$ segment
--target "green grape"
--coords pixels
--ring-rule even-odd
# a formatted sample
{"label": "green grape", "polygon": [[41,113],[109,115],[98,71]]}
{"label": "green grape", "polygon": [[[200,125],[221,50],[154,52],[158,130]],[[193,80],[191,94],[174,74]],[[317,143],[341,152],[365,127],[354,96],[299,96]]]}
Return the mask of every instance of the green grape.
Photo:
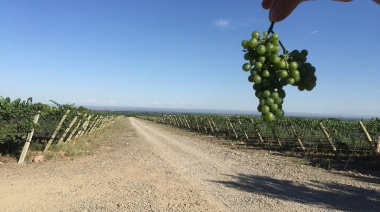
{"label": "green grape", "polygon": [[275,104],[275,100],[272,98],[269,97],[265,100],[265,104],[269,106],[271,106],[274,102]]}
{"label": "green grape", "polygon": [[266,115],[264,116],[265,120],[269,122],[274,121],[275,117],[273,113],[269,112],[264,114]]}
{"label": "green grape", "polygon": [[301,85],[298,85],[298,89],[301,91],[304,91],[305,90],[305,86],[303,84],[299,84]]}
{"label": "green grape", "polygon": [[255,96],[260,99],[260,97],[262,94],[262,92],[257,90],[256,92],[255,90]]}
{"label": "green grape", "polygon": [[275,111],[275,117],[280,118],[284,116],[284,111],[281,109],[279,109]]}
{"label": "green grape", "polygon": [[294,78],[294,82],[297,83],[301,80],[301,77],[299,76],[295,76],[297,77],[292,77]]}
{"label": "green grape", "polygon": [[298,63],[293,61],[294,62],[289,63],[289,69],[293,71],[293,70],[297,70],[298,66]]}
{"label": "green grape", "polygon": [[300,52],[300,53],[304,55],[304,56],[308,56],[308,51],[304,49]]}
{"label": "green grape", "polygon": [[279,93],[277,92],[272,92],[270,95],[271,98],[275,99],[279,98]]}
{"label": "green grape", "polygon": [[259,44],[257,43],[259,43],[257,39],[253,38],[249,40],[248,43],[249,47],[254,48]]}
{"label": "green grape", "polygon": [[280,51],[281,49],[280,45],[274,45],[275,47],[274,51],[272,52],[276,53]]}
{"label": "green grape", "polygon": [[269,113],[270,111],[270,107],[266,105],[264,105],[262,106],[260,111],[265,114],[265,113]]}
{"label": "green grape", "polygon": [[277,97],[274,101],[274,103],[279,104],[277,105],[281,105],[283,102],[283,100],[280,96],[278,99]]}
{"label": "green grape", "polygon": [[256,62],[254,66],[254,69],[259,71],[259,69],[260,71],[263,65],[263,63],[261,62]]}
{"label": "green grape", "polygon": [[270,41],[277,42],[279,41],[279,35],[275,33],[271,35],[273,36],[270,37]]}
{"label": "green grape", "polygon": [[260,99],[259,104],[259,106],[263,106],[267,104],[265,104],[265,99]]}
{"label": "green grape", "polygon": [[290,77],[288,78],[287,79],[287,83],[291,85],[293,85],[295,82],[294,78]]}
{"label": "green grape", "polygon": [[277,72],[277,76],[280,78],[286,78],[288,76],[288,72],[285,70],[280,70]]}
{"label": "green grape", "polygon": [[264,63],[266,59],[266,57],[265,56],[261,56],[259,57],[258,58],[258,62]]}
{"label": "green grape", "polygon": [[249,63],[245,63],[244,65],[243,63],[242,69],[245,71],[249,71],[251,69],[251,65]]}
{"label": "green grape", "polygon": [[287,65],[285,60],[281,60],[277,63],[277,67],[280,69],[284,69],[286,66]]}
{"label": "green grape", "polygon": [[265,90],[263,93],[263,98],[267,98],[270,97],[271,92],[269,90]]}
{"label": "green grape", "polygon": [[[241,46],[245,49],[244,58],[248,62],[242,65],[243,70],[250,73],[247,81],[254,83],[253,88],[255,91],[255,96],[259,99],[259,103],[257,110],[262,114],[262,118],[270,124],[271,128],[275,126],[275,120],[284,117],[283,104],[286,93],[283,87],[287,85],[295,86],[301,91],[305,90],[309,91],[313,90],[317,83],[317,78],[315,75],[316,69],[307,61],[308,51],[304,49],[303,51],[295,50],[290,52],[284,49],[280,41],[279,35],[268,31],[262,33],[263,37],[260,38],[260,34],[257,30],[253,32],[250,39],[241,41]],[[279,52],[283,49],[282,53]]]}
{"label": "green grape", "polygon": [[270,61],[275,64],[279,63],[281,60],[281,58],[276,54],[272,54],[270,57]]}
{"label": "green grape", "polygon": [[275,50],[275,46],[271,43],[268,43],[266,46],[266,51],[269,52],[273,52]]}
{"label": "green grape", "polygon": [[265,69],[267,70],[263,70],[261,74],[262,77],[267,78],[271,75],[270,74],[269,70]]}
{"label": "green grape", "polygon": [[247,49],[249,45],[248,44],[248,40],[243,40],[242,43],[241,43],[243,48],[246,49]]}
{"label": "green grape", "polygon": [[250,82],[254,82],[254,76],[256,75],[250,75],[248,78],[249,83]]}
{"label": "green grape", "polygon": [[296,69],[295,70],[291,70],[290,73],[290,75],[294,78],[300,76],[300,72]]}
{"label": "green grape", "polygon": [[273,103],[270,107],[270,111],[273,112],[277,111],[278,109],[278,105],[275,103]]}
{"label": "green grape", "polygon": [[260,37],[260,33],[258,31],[254,31],[251,36],[253,37],[251,38],[259,39]]}
{"label": "green grape", "polygon": [[259,73],[257,70],[253,69],[251,69],[250,72],[251,75],[258,75]]}
{"label": "green grape", "polygon": [[253,78],[253,82],[256,84],[261,83],[262,79],[259,75],[255,75]]}
{"label": "green grape", "polygon": [[260,44],[257,48],[257,53],[261,55],[263,55],[266,51],[266,47],[265,46],[261,44],[261,46]]}

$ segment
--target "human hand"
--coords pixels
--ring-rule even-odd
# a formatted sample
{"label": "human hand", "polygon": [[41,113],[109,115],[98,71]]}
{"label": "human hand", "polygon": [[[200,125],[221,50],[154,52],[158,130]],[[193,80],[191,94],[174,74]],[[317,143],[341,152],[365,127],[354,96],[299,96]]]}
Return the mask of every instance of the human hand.
{"label": "human hand", "polygon": [[[263,0],[262,2],[262,6],[264,9],[268,9],[270,10],[269,14],[269,18],[271,22],[278,22],[283,20],[290,15],[295,8],[303,1],[309,1],[307,0]],[[332,1],[345,2],[350,2],[353,0],[334,0]],[[373,0],[374,3],[380,4],[380,0]]]}
{"label": "human hand", "polygon": [[269,18],[271,22],[277,22],[281,21],[290,15],[291,13],[303,0],[263,0],[262,3],[262,7],[265,9],[269,9]]}

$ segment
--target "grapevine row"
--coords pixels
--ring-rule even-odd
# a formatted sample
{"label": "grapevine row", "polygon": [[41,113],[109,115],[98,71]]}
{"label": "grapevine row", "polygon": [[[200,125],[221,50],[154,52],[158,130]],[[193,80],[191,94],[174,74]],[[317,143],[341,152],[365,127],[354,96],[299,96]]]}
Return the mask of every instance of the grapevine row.
{"label": "grapevine row", "polygon": [[76,107],[72,104],[67,104],[61,105],[54,101],[51,101],[55,106],[39,103],[33,103],[31,98],[23,101],[19,99],[12,100],[9,98],[0,97],[0,154],[20,156],[19,162],[22,162],[31,142],[36,142],[41,143],[44,147],[43,151],[46,152],[52,144],[68,143],[72,138],[77,138],[90,133],[105,126],[112,122],[113,116],[106,116],[105,114],[95,113],[88,109],[83,107]]}
{"label": "grapevine row", "polygon": [[338,156],[351,155],[353,154],[362,156],[379,155],[380,151],[380,119],[376,118],[368,121],[345,121],[337,119],[324,119],[302,118],[286,117],[277,121],[275,129],[264,120],[257,117],[245,116],[229,116],[207,115],[156,115],[154,116],[139,116],[139,118],[160,123],[167,124],[189,130],[208,134],[229,139],[239,144],[249,147],[262,147],[281,150],[282,149],[300,151],[314,154],[319,153],[333,152]]}

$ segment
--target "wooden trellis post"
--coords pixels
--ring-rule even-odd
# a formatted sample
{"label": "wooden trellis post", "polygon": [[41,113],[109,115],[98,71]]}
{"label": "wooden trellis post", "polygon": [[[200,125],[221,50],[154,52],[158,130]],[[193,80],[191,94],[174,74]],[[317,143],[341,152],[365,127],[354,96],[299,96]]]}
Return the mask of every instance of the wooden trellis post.
{"label": "wooden trellis post", "polygon": [[107,117],[102,117],[98,127],[94,128],[96,129],[94,130],[101,129],[106,126],[110,124],[112,119],[111,118],[110,116],[105,116]]}
{"label": "wooden trellis post", "polygon": [[[255,126],[255,130],[258,136],[261,143],[264,143],[264,141],[260,133],[256,127]],[[252,118],[251,120],[252,124],[254,124],[254,120]]]}
{"label": "wooden trellis post", "polygon": [[374,141],[373,143],[372,139],[364,125],[362,121],[359,121],[359,124],[363,131],[366,137],[370,147],[371,147],[372,153],[374,155],[380,155],[380,149],[379,144],[380,138],[379,136],[379,141],[377,142],[377,146],[375,146]]}
{"label": "wooden trellis post", "polygon": [[94,126],[95,126],[99,119],[99,118],[98,114],[93,120],[90,124],[89,122],[89,126],[88,126],[86,131],[85,134],[86,135],[90,134],[91,133]]}
{"label": "wooden trellis post", "polygon": [[96,122],[92,127],[89,132],[89,134],[91,134],[95,131],[101,128],[104,122],[105,122],[105,118],[100,116]]}
{"label": "wooden trellis post", "polygon": [[51,137],[48,142],[46,146],[45,147],[43,152],[47,152],[52,143],[61,127],[62,127],[62,125],[68,115],[70,111],[71,110],[67,110],[65,114],[62,117],[59,123]]}
{"label": "wooden trellis post", "polygon": [[[243,130],[244,134],[246,139],[247,139],[247,143],[249,140],[249,139],[248,135],[244,129]],[[243,128],[243,124],[241,122],[239,118],[238,121],[241,127]]]}
{"label": "wooden trellis post", "polygon": [[219,130],[212,118],[210,118],[211,120],[211,122],[218,133],[219,133]]}
{"label": "wooden trellis post", "polygon": [[181,116],[178,117],[180,123],[180,127],[183,128],[185,125],[183,121],[182,120]]}
{"label": "wooden trellis post", "polygon": [[186,118],[182,116],[181,119],[183,124],[183,128],[187,128],[188,126],[187,125]]}
{"label": "wooden trellis post", "polygon": [[[25,143],[20,157],[18,163],[23,163],[25,159],[26,155],[30,145],[32,137],[33,137],[34,131],[34,127],[29,134],[28,132],[27,138]],[[35,115],[33,122],[35,124],[37,123],[40,116],[40,111],[38,111],[37,115]]]}
{"label": "wooden trellis post", "polygon": [[92,115],[89,115],[86,120],[83,124],[81,130],[79,131],[78,132],[75,137],[76,138],[81,137],[84,133],[86,131],[90,118],[91,120]]}
{"label": "wooden trellis post", "polygon": [[85,131],[84,129],[83,135],[85,135],[89,134],[89,132],[96,121],[98,116],[96,116],[90,121],[89,121],[87,125]]}
{"label": "wooden trellis post", "polygon": [[336,157],[339,158],[339,156],[336,148],[334,144],[327,131],[323,125],[322,122],[319,122],[319,125],[323,132],[331,147]]}
{"label": "wooden trellis post", "polygon": [[180,124],[179,120],[177,116],[174,116],[175,124],[178,128],[180,125]]}
{"label": "wooden trellis post", "polygon": [[291,125],[292,130],[294,135],[298,142],[298,143],[303,151],[305,151],[306,150],[300,138],[299,137],[299,136],[295,129],[293,125]]}
{"label": "wooden trellis post", "polygon": [[359,124],[362,129],[364,132],[366,136],[368,142],[371,148],[373,155],[377,155],[379,154],[378,149],[379,148],[376,148],[374,143],[371,137],[365,127],[363,123],[361,122],[363,121],[359,121]]}
{"label": "wooden trellis post", "polygon": [[230,126],[231,127],[234,134],[235,134],[235,138],[238,139],[238,136],[230,120],[227,118],[227,122]]}
{"label": "wooden trellis post", "polygon": [[178,121],[177,120],[176,116],[173,116],[174,124],[174,125],[178,127],[179,125]]}
{"label": "wooden trellis post", "polygon": [[79,115],[79,112],[72,120],[69,125],[64,132],[58,141],[57,144],[61,144],[61,143],[66,136],[69,131],[76,121]]}
{"label": "wooden trellis post", "polygon": [[69,142],[74,134],[76,133],[78,129],[81,124],[82,121],[80,120],[77,125],[74,129],[70,134],[66,140],[65,141],[65,142]]}
{"label": "wooden trellis post", "polygon": [[209,118],[207,118],[210,128],[212,133],[214,133],[214,130]]}
{"label": "wooden trellis post", "polygon": [[204,124],[203,126],[203,120],[201,116],[200,119],[200,127],[203,127],[205,131],[206,132],[207,132],[207,128]]}
{"label": "wooden trellis post", "polygon": [[185,122],[189,130],[190,128],[191,130],[191,128],[188,121],[187,120],[185,116],[184,118]]}
{"label": "wooden trellis post", "polygon": [[196,126],[198,131],[200,131],[199,122],[197,118],[197,116],[195,116]]}
{"label": "wooden trellis post", "polygon": [[181,119],[180,121],[180,117],[175,116],[177,124],[177,128],[178,126],[180,128],[182,124]]}
{"label": "wooden trellis post", "polygon": [[276,136],[276,132],[274,128],[271,128],[271,130],[273,134],[275,139],[279,145],[281,148],[282,146],[282,145],[281,141],[277,135]]}
{"label": "wooden trellis post", "polygon": [[90,133],[92,129],[96,124],[99,118],[99,117],[97,114],[96,117],[91,121],[89,121],[89,123],[84,134],[85,135],[91,134]]}

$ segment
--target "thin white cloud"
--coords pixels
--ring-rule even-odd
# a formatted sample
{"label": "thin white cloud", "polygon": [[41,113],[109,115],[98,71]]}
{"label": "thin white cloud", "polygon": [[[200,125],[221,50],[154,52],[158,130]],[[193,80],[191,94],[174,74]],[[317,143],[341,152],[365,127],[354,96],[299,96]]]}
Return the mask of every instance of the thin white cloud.
{"label": "thin white cloud", "polygon": [[232,20],[231,22],[231,20],[223,19],[224,18],[217,20],[214,22],[214,25],[218,27],[223,28],[231,27]]}
{"label": "thin white cloud", "polygon": [[219,18],[219,19],[213,21],[211,25],[214,27],[216,27],[222,29],[235,29],[243,26],[247,24],[236,20],[235,20],[223,18]]}
{"label": "thin white cloud", "polygon": [[317,30],[315,30],[311,32],[311,34],[315,34],[321,32]]}
{"label": "thin white cloud", "polygon": [[231,27],[231,20],[223,19],[217,19],[219,20],[215,20],[213,23],[214,26],[221,28],[226,28]]}

